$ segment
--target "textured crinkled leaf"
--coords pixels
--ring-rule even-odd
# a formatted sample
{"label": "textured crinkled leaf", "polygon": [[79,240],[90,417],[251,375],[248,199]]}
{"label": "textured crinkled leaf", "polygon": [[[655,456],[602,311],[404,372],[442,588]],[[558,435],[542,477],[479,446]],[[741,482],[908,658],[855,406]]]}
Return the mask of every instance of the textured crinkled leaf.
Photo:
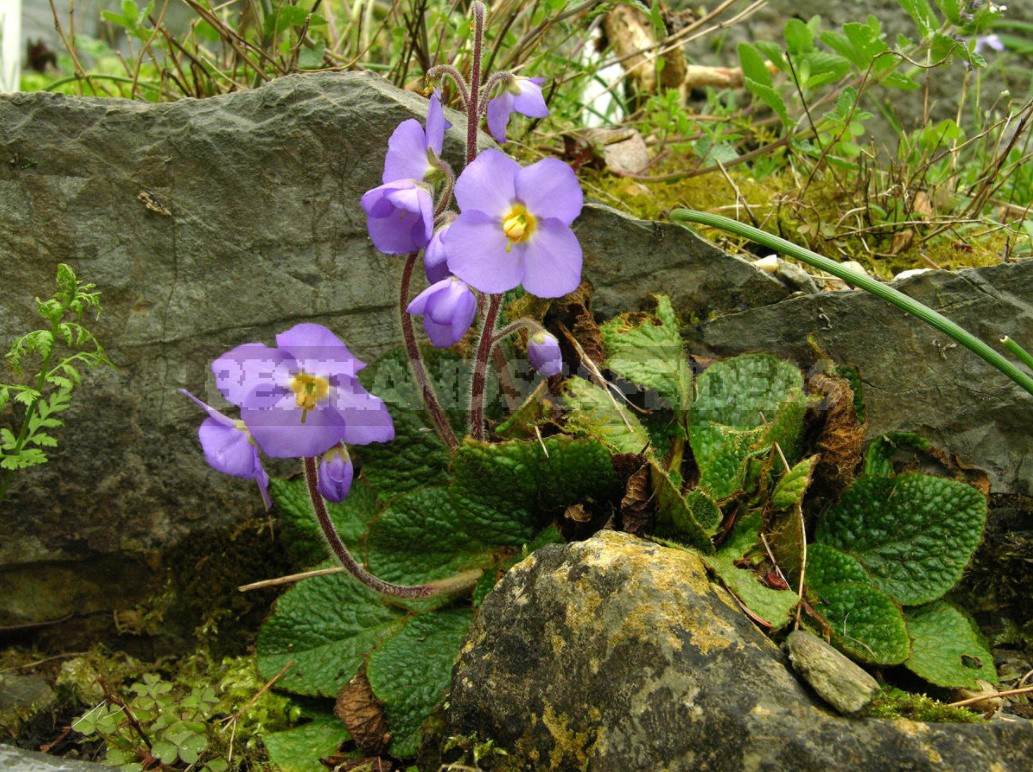
{"label": "textured crinkled leaf", "polygon": [[326,772],[326,767],[319,760],[333,755],[344,742],[350,738],[346,729],[338,717],[328,713],[314,716],[312,722],[284,731],[262,735],[262,742],[268,752],[270,761],[282,772]]}
{"label": "textured crinkled leaf", "polygon": [[872,585],[858,583],[825,584],[812,601],[813,609],[823,615],[831,631],[833,644],[852,657],[866,663],[882,665],[900,664],[910,656],[910,640],[902,612],[890,597]]}
{"label": "textured crinkled leaf", "polygon": [[650,436],[632,411],[614,402],[617,398],[588,380],[574,376],[564,383],[565,400],[568,410],[566,421],[567,430],[574,434],[590,436],[602,442],[616,454],[642,454],[650,445]]}
{"label": "textured crinkled leaf", "polygon": [[744,429],[714,424],[693,426],[691,444],[700,474],[699,485],[718,501],[743,491],[749,461],[765,432],[765,428]]}
{"label": "textured crinkled leaf", "polygon": [[469,537],[463,529],[446,488],[428,488],[409,493],[395,499],[372,524],[366,544],[369,569],[375,576],[389,582],[407,585],[416,585],[453,575],[462,571],[488,568],[494,561],[493,548]]}
{"label": "textured crinkled leaf", "polygon": [[810,481],[812,469],[820,457],[815,455],[801,461],[791,468],[778,480],[771,497],[771,504],[777,511],[785,511],[801,504]]}
{"label": "textured crinkled leaf", "polygon": [[656,295],[657,308],[653,315],[631,314],[617,317],[600,326],[607,353],[606,366],[627,380],[653,390],[667,401],[668,405],[676,411],[687,411],[691,402],[691,375],[675,312],[668,296]]}
{"label": "textured crinkled leaf", "polygon": [[856,559],[830,546],[818,543],[808,545],[805,583],[807,587],[820,593],[824,587],[845,582],[854,583],[871,584],[871,580],[864,568]]}
{"label": "textured crinkled leaf", "polygon": [[985,497],[973,487],[957,481],[909,472],[896,477],[861,477],[825,514],[819,524],[816,540],[852,555],[865,566],[875,585],[904,605],[918,605],[934,601],[956,584],[982,538],[987,508]]}
{"label": "textured crinkled leaf", "polygon": [[538,437],[535,430],[544,422],[551,417],[553,411],[552,403],[546,400],[545,396],[548,392],[548,380],[542,380],[517,409],[511,413],[508,419],[496,428],[496,434],[503,439],[529,439]]}
{"label": "textured crinkled leaf", "polygon": [[449,493],[465,530],[471,537],[487,544],[519,546],[532,539],[550,514],[571,504],[616,499],[621,495],[620,484],[614,469],[610,452],[599,441],[556,436],[539,441],[511,441],[493,444],[466,439],[456,452],[453,463],[454,481]]}
{"label": "textured crinkled leaf", "polygon": [[760,426],[772,420],[783,403],[801,398],[803,391],[803,380],[800,371],[793,365],[769,354],[746,354],[715,363],[709,367],[697,379],[697,395],[690,420],[693,425],[710,423],[745,428]]}
{"label": "textured crinkled leaf", "polygon": [[788,590],[777,590],[762,583],[756,574],[748,569],[739,567],[735,564],[759,542],[759,534],[762,524],[761,512],[755,512],[741,519],[736,525],[727,542],[715,554],[703,556],[703,560],[720,578],[734,595],[755,615],[774,629],[780,629],[789,623],[791,614],[797,603],[798,597],[796,593]]}
{"label": "textured crinkled leaf", "polygon": [[996,685],[998,681],[993,658],[984,638],[972,620],[962,611],[943,599],[920,607],[905,609],[905,616],[913,644],[913,654],[904,664],[917,675],[935,685],[950,688],[978,688],[980,680]]}
{"label": "textured crinkled leaf", "polygon": [[[712,553],[714,549],[707,529],[715,529],[721,518],[721,513],[714,502],[698,489],[691,492],[688,496],[684,496],[668,474],[655,459],[650,459],[650,478],[657,504],[657,527],[662,535],[685,541],[705,553]],[[704,522],[710,525],[705,527]]]}
{"label": "textured crinkled leaf", "polygon": [[257,665],[262,678],[273,678],[290,660],[295,662],[276,683],[279,688],[307,696],[334,697],[342,686],[355,674],[367,653],[405,625],[407,612],[396,606],[387,606],[379,595],[346,574],[335,574],[307,579],[298,583],[278,599],[274,610],[261,629],[257,643]]}
{"label": "textured crinkled leaf", "polygon": [[[299,567],[309,567],[330,558],[329,552],[313,513],[305,480],[301,478],[289,480],[274,478],[270,482],[269,490],[274,504],[278,509],[283,529],[284,540],[293,564]],[[353,484],[347,498],[341,503],[326,502],[327,511],[338,533],[348,546],[356,545],[363,537],[381,507],[376,495],[364,476],[360,476]]]}
{"label": "textured crinkled leaf", "polygon": [[893,476],[895,472],[892,462],[893,455],[901,448],[908,448],[922,452],[928,452],[932,446],[926,439],[917,434],[906,432],[890,432],[877,438],[870,443],[865,454],[863,475],[868,476]]}
{"label": "textured crinkled leaf", "polygon": [[[374,443],[353,448],[353,452],[363,461],[366,474],[382,500],[425,487],[448,484],[450,478],[448,472],[449,454],[433,429],[418,388],[412,376],[404,350],[396,349],[387,353],[359,374],[360,381],[373,394],[383,399],[393,419],[396,439],[388,443]],[[465,433],[472,364],[447,351],[426,347],[422,351],[427,368],[439,399],[459,437]],[[499,394],[493,370],[490,370],[486,394]]]}
{"label": "textured crinkled leaf", "polygon": [[451,671],[472,618],[471,609],[453,608],[415,616],[404,628],[371,654],[367,668],[367,676],[375,694],[385,705],[385,717],[393,737],[390,750],[393,755],[401,758],[413,756],[419,748],[420,728],[435,707],[445,696],[450,683]]}

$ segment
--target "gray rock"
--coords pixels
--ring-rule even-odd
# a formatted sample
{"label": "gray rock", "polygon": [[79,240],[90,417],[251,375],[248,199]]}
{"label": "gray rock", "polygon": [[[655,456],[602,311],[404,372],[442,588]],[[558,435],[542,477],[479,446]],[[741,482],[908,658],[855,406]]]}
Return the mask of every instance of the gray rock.
{"label": "gray rock", "polygon": [[[1033,397],[978,357],[920,321],[862,290],[800,295],[778,303],[715,318],[687,330],[691,352],[720,358],[753,351],[766,351],[807,366],[816,360],[815,346],[838,363],[859,368],[867,414],[869,439],[890,430],[914,431],[988,473],[992,491],[1033,496]],[[1033,343],[1033,259],[1017,263],[957,272],[932,271],[894,283],[902,292],[932,307],[993,346],[1004,334],[1027,344]]]}
{"label": "gray rock", "polygon": [[52,705],[56,699],[53,691],[43,678],[33,675],[20,675],[8,673],[0,673],[0,713],[21,708],[34,708],[40,710],[44,710]]}
{"label": "gray rock", "polygon": [[847,719],[831,713],[789,672],[782,652],[745,617],[725,592],[710,583],[699,557],[614,532],[603,532],[586,542],[542,548],[507,574],[486,599],[454,670],[446,735],[480,734],[511,754],[507,764],[517,769],[688,769],[743,770],[1027,769],[1033,746],[1033,724],[934,725],[905,721]]}
{"label": "gray rock", "polygon": [[814,690],[826,702],[839,712],[846,715],[856,714],[870,704],[879,693],[880,689],[877,681],[863,669],[829,644],[816,636],[804,630],[796,630],[787,637],[784,646],[793,668]]}
{"label": "gray rock", "polygon": [[[243,342],[266,340],[300,320],[325,323],[366,360],[399,343],[394,301],[402,260],[377,253],[368,240],[359,198],[380,182],[387,136],[402,119],[424,116],[426,101],[368,74],[326,74],[287,77],[258,89],[206,100],[153,104],[33,93],[0,97],[0,250],[7,256],[0,291],[0,347],[35,324],[33,296],[49,292],[57,262],[67,262],[103,291],[104,313],[94,327],[119,369],[88,373],[49,465],[19,474],[3,507],[4,537],[0,544],[0,625],[43,621],[130,605],[154,567],[123,556],[167,547],[191,533],[225,526],[262,507],[253,484],[218,474],[205,466],[195,435],[203,414],[176,391],[183,386],[214,404],[224,404],[211,383],[207,364],[216,356]],[[577,226],[602,313],[616,313],[653,291],[673,291],[681,306],[702,316],[774,302],[791,294],[786,287],[678,227],[636,221],[601,207],[587,207]],[[454,113],[445,153],[458,168],[465,129],[463,117]],[[56,570],[97,578],[70,582],[52,580]]]}
{"label": "gray rock", "polygon": [[114,772],[113,768],[103,765],[90,762],[59,758],[7,745],[0,744],[0,768],[8,772]]}

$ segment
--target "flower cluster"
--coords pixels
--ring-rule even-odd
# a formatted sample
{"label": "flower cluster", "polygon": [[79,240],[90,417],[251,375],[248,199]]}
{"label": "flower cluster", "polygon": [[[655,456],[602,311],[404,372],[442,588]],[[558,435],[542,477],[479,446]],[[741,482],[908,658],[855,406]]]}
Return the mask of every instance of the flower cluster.
{"label": "flower cluster", "polygon": [[268,476],[262,468],[259,451],[276,458],[311,458],[326,453],[321,466],[321,490],[327,499],[342,501],[352,481],[351,464],[343,444],[364,444],[390,441],[394,436],[393,422],[382,400],[366,392],[355,375],[365,366],[328,328],[304,322],[276,336],[276,349],[257,343],[243,344],[218,357],[212,364],[216,385],[224,398],[240,409],[240,419],[231,419],[189,393],[183,391],[209,414],[198,433],[208,464],[224,473],[257,481],[268,507]]}

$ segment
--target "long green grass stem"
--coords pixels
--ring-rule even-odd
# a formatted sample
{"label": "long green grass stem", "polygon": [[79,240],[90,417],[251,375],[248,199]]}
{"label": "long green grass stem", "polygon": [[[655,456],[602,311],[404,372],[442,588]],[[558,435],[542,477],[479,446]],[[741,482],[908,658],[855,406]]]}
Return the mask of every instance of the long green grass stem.
{"label": "long green grass stem", "polygon": [[1009,337],[1006,336],[1001,339],[1001,343],[1020,361],[1028,368],[1033,369],[1033,355],[1015,341]]}
{"label": "long green grass stem", "polygon": [[1033,379],[1000,353],[946,317],[895,289],[860,272],[845,267],[837,262],[771,234],[723,216],[686,209],[676,209],[671,212],[670,219],[678,223],[693,223],[721,229],[803,262],[815,268],[822,270],[887,301],[943,333],[967,348],[1013,380],[1029,393],[1033,395]]}

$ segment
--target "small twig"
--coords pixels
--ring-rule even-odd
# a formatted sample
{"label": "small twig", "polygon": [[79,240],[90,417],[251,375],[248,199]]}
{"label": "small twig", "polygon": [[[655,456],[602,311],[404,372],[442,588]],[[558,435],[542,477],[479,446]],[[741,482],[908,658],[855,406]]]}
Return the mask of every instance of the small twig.
{"label": "small twig", "polygon": [[990,694],[986,694],[949,703],[948,706],[953,707],[960,707],[985,701],[989,699],[1033,692],[1033,686],[1026,687],[1002,691]]}
{"label": "small twig", "polygon": [[239,586],[237,591],[244,592],[293,583],[309,578],[339,573],[345,570],[343,566],[332,567],[287,575],[272,579],[263,580]]}
{"label": "small twig", "polygon": [[295,664],[295,659],[291,659],[268,681],[237,711],[231,715],[221,720],[225,724],[233,723],[235,725],[236,721],[280,678],[282,677],[287,670]]}

